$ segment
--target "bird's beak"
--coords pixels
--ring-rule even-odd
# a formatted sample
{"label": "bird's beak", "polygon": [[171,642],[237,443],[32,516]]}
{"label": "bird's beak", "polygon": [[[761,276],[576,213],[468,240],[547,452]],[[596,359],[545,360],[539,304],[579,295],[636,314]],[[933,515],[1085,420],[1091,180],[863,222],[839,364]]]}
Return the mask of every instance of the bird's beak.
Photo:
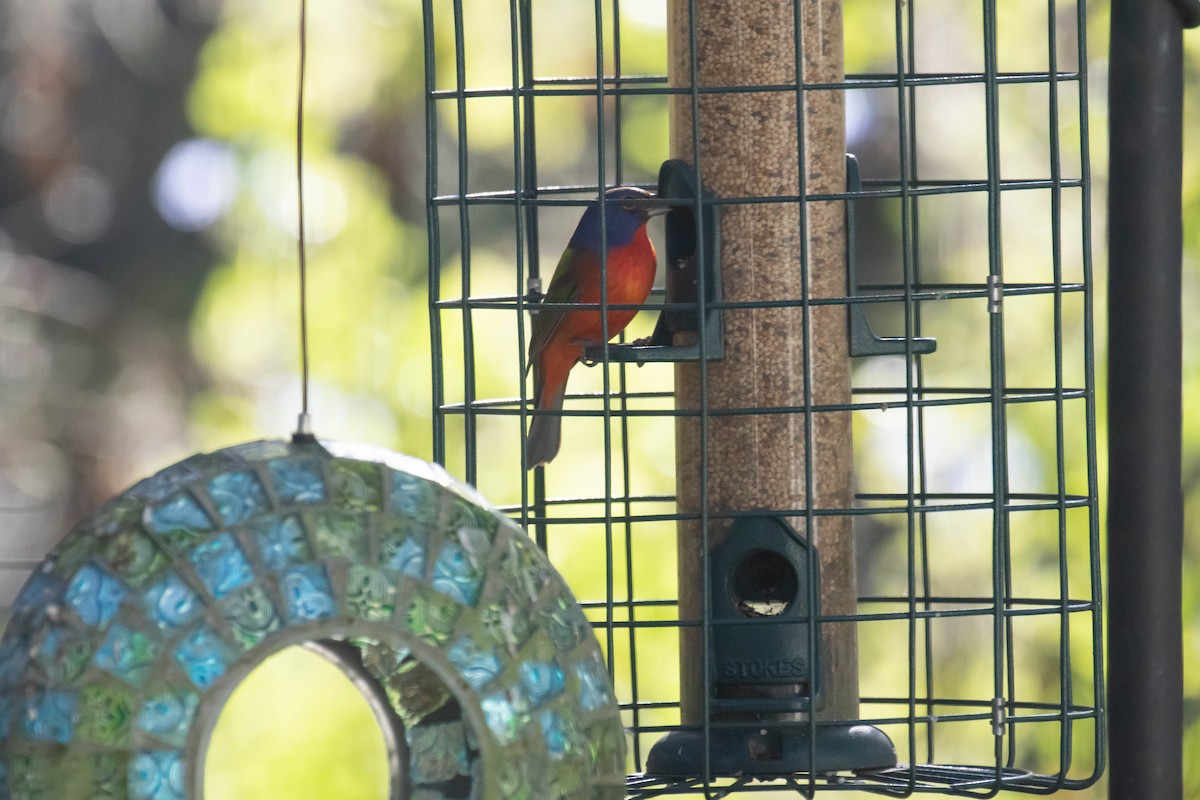
{"label": "bird's beak", "polygon": [[[647,208],[647,216],[652,217],[664,215],[672,211],[675,207],[667,205],[652,205]],[[655,200],[661,200],[661,198],[655,198]]]}

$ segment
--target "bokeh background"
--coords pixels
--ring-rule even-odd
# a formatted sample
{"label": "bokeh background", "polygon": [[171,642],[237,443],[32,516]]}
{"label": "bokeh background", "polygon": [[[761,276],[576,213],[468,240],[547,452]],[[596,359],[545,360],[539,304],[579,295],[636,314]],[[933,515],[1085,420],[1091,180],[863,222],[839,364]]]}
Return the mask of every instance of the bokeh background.
{"label": "bokeh background", "polygon": [[[9,602],[29,570],[72,524],[131,483],[196,451],[290,432],[299,403],[294,145],[297,40],[296,4],[249,0],[11,0],[0,5],[0,587],[0,606]],[[322,437],[371,442],[426,458],[433,454],[425,199],[426,144],[421,4],[413,0],[311,0],[305,183],[310,267],[313,411]],[[387,791],[383,744],[365,705],[334,667],[303,650],[291,649],[270,660],[247,680],[222,715],[205,778],[212,798],[288,797],[378,800]],[[1192,578],[1200,565],[1200,414],[1185,415],[1186,787],[1200,797],[1200,586]],[[566,97],[539,107],[538,168],[549,183],[584,183],[595,178],[594,99]],[[1088,18],[1096,308],[1103,311],[1107,4],[1093,3]],[[1200,298],[1200,148],[1185,148],[1185,409],[1200,401],[1200,316],[1186,313]],[[595,30],[592,2],[535,1],[540,73],[594,75],[597,56],[560,32]],[[653,96],[625,103],[621,147],[626,181],[651,183],[668,151],[666,102]],[[895,72],[890,6],[871,0],[845,0],[847,69],[854,72]],[[471,181],[504,185],[512,173],[511,100],[471,104]],[[666,0],[626,0],[619,5],[624,73],[666,73]],[[921,109],[948,134],[929,138],[922,165],[960,172],[983,157],[971,148],[980,110],[952,94]],[[950,0],[924,0],[931,28],[925,57],[943,64],[979,62],[978,10]],[[895,159],[895,112],[865,94],[847,103],[848,148],[870,164]],[[475,224],[472,272],[475,292],[513,293],[512,270],[499,243],[491,254],[477,242],[504,242],[511,215],[499,214]],[[1044,157],[1045,143],[1030,103],[1005,105],[1006,166]],[[1013,64],[1044,49],[1045,2],[1036,23],[1012,9],[1001,15],[999,35]],[[932,244],[950,264],[978,259],[987,233],[955,225],[951,215]],[[467,65],[471,84],[510,82],[511,65],[506,32],[493,50],[473,47]],[[1188,33],[1187,137],[1200,138],[1200,33]],[[464,0],[464,14],[474,31],[507,31],[508,3]],[[513,396],[514,365],[485,359],[477,365],[480,396]],[[599,428],[561,458],[551,479],[567,485],[586,475]],[[498,504],[519,500],[521,475],[507,467],[480,475],[481,489]],[[551,554],[582,597],[604,577],[566,548]],[[856,428],[861,469],[887,469],[887,433]],[[859,271],[895,261],[893,218],[879,213],[877,241]],[[499,429],[483,439],[498,464],[518,464],[519,434]],[[675,488],[670,468],[644,454],[638,467],[648,494]],[[1053,451],[1040,448],[1036,422],[1025,423],[1028,470],[1053,470]],[[540,234],[546,253],[562,248],[574,220],[548,214]],[[670,368],[647,367],[642,381],[670,390]],[[454,152],[454,119],[439,121],[440,151]],[[446,27],[435,51],[451,75],[453,47]],[[1105,386],[1103,324],[1097,331],[1098,386]],[[572,380],[574,389],[599,389],[596,369]],[[452,287],[456,254],[448,247],[443,279]],[[860,566],[867,577],[888,555],[881,551]],[[668,695],[677,680],[673,664],[660,676]],[[1064,31],[1074,26],[1074,3],[1063,5]],[[640,318],[631,334],[645,335],[654,321]],[[662,548],[673,557],[672,533],[664,527]],[[1103,798],[1103,783],[1079,796]],[[872,359],[855,369],[887,369]]]}

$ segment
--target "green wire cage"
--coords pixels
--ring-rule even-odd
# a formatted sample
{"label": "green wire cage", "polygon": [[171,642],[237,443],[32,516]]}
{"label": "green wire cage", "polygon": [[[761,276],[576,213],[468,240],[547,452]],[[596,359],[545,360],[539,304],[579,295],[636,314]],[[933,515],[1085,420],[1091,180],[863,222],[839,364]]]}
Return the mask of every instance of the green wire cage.
{"label": "green wire cage", "polygon": [[[628,797],[694,793],[714,797],[754,791],[991,794],[1003,790],[1043,793],[1089,787],[1102,772],[1105,746],[1093,343],[1086,11],[1084,2],[872,3],[670,1],[664,37],[630,39],[634,1],[557,4],[512,0],[504,11],[455,0],[425,0],[429,266],[435,459],[479,488],[531,533],[579,597],[606,654],[629,740]],[[527,475],[513,456],[535,415],[526,376],[529,322],[576,218],[610,186],[649,188],[670,202],[655,289],[625,340],[591,348],[566,391],[563,454]],[[589,74],[560,75],[554,66],[559,52],[595,54]],[[505,52],[506,71],[482,70],[473,60],[484,42]],[[571,139],[576,158],[545,156]]]}

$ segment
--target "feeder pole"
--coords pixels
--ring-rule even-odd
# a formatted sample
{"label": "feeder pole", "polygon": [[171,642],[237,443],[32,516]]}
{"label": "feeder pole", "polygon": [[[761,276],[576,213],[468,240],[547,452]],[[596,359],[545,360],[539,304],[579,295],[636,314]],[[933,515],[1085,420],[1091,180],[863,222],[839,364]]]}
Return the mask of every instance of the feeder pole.
{"label": "feeder pole", "polygon": [[[725,355],[720,361],[676,365],[676,405],[684,411],[804,406],[806,381],[815,405],[850,402],[846,306],[800,307],[801,297],[846,297],[844,202],[791,203],[733,204],[721,208],[721,286],[724,301],[794,301],[794,307],[724,311]],[[706,535],[698,522],[684,520],[679,527],[680,619],[701,620],[704,594],[703,547],[716,548],[731,523],[724,513],[770,509],[847,509],[853,502],[850,412],[814,413],[809,443],[804,412],[708,416],[703,431],[696,416],[679,416],[676,431],[678,501],[681,514],[712,513]],[[765,91],[680,94],[672,97],[672,155],[693,164],[705,190],[723,199],[845,192],[844,100],[842,91]],[[795,85],[797,38],[801,42],[801,83],[837,83],[844,77],[841,0],[669,0],[670,83],[677,89]],[[857,603],[853,538],[849,516],[813,516],[815,531],[802,515],[786,519],[820,551],[821,615],[854,614]],[[857,644],[853,622],[822,624],[824,710],[819,719],[858,719]],[[684,724],[704,723],[704,639],[698,628],[684,628],[682,638],[681,701]],[[802,95],[804,117],[800,126],[796,103]],[[803,151],[806,170],[802,181],[797,167]]]}
{"label": "feeder pole", "polygon": [[1183,26],[1196,23],[1199,6],[1192,0],[1113,0],[1111,10],[1110,97],[1108,379],[1109,477],[1108,506],[1108,696],[1110,747],[1109,796],[1114,800],[1175,800],[1182,797],[1183,678],[1182,635],[1182,578],[1183,512],[1181,482],[1181,343]]}

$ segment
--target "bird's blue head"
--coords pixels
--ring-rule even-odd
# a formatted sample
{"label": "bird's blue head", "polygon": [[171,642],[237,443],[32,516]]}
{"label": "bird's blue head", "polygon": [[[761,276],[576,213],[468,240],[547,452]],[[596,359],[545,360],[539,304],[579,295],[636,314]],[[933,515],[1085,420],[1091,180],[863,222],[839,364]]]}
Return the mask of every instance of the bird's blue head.
{"label": "bird's blue head", "polygon": [[[669,211],[668,207],[659,205],[661,199],[647,191],[636,187],[619,187],[608,190],[605,195],[604,209],[605,213],[605,232],[609,248],[621,247],[629,244],[640,227],[644,225],[650,217]],[[569,243],[570,248],[599,248],[601,240],[600,204],[594,201],[585,211]]]}

